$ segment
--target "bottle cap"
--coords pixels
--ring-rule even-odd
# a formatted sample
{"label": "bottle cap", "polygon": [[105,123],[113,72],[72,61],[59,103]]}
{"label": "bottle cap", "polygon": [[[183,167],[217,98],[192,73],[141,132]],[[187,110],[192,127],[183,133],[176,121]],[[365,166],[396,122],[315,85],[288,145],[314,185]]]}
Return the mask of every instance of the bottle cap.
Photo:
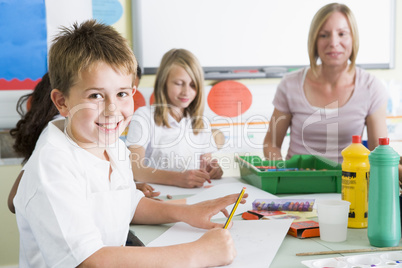
{"label": "bottle cap", "polygon": [[385,137],[386,138],[379,138],[379,145],[389,145],[389,138]]}
{"label": "bottle cap", "polygon": [[352,143],[361,143],[361,136],[357,135],[353,135],[352,138]]}

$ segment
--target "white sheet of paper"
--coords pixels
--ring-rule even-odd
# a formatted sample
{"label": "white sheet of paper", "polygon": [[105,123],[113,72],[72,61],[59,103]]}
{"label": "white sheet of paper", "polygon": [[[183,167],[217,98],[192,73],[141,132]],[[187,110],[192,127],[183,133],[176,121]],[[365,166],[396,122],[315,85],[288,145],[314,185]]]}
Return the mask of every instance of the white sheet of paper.
{"label": "white sheet of paper", "polygon": [[[271,220],[237,221],[233,221],[233,225],[230,231],[237,251],[237,255],[233,263],[226,267],[269,267],[277,252],[284,238],[288,231],[293,220],[287,219],[285,220]],[[207,230],[196,228],[181,222],[174,225],[159,237],[148,244],[147,247],[158,246],[165,246],[191,242],[196,240],[202,236]]]}
{"label": "white sheet of paper", "polygon": [[227,183],[237,182],[240,180],[237,178],[229,177],[225,177],[217,180],[211,180],[211,185],[207,182],[205,182],[203,187],[197,188],[184,188],[176,186],[172,186],[157,184],[153,184],[149,183],[155,190],[160,192],[160,196],[172,195],[194,195],[206,189],[216,185]]}
{"label": "white sheet of paper", "polygon": [[[252,202],[257,199],[270,199],[279,198],[274,195],[269,193],[249,184],[239,182],[230,183],[220,184],[210,188],[204,190],[191,197],[187,198],[187,204],[194,204],[203,201],[216,198],[223,197],[223,196],[236,193],[239,194],[243,187],[247,187],[245,193],[248,193],[247,202],[244,204],[239,204],[236,211],[235,215],[243,214],[242,213],[252,209]],[[226,217],[221,212],[212,217],[212,219],[216,219]],[[232,204],[226,208],[229,214],[233,206]]]}

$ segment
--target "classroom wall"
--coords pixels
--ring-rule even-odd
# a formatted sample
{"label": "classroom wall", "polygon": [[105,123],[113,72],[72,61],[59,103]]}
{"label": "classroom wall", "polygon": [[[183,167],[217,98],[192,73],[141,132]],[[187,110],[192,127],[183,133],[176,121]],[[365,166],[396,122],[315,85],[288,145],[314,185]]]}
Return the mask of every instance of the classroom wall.
{"label": "classroom wall", "polygon": [[0,224],[0,266],[4,266],[9,267],[13,266],[17,267],[18,263],[19,247],[19,234],[16,222],[16,216],[9,211],[7,205],[7,200],[9,192],[16,178],[20,171],[21,167],[20,165],[0,165],[0,172],[1,176],[0,185],[0,213],[1,217]]}
{"label": "classroom wall", "polygon": [[[402,2],[399,0],[396,3],[396,27],[395,31],[396,35],[396,39],[395,48],[396,48],[395,55],[395,68],[393,69],[373,70],[369,70],[369,72],[375,75],[379,78],[389,81],[390,80],[397,80],[402,81]],[[246,84],[278,84],[281,79],[249,79],[247,80],[239,80]],[[144,75],[143,79],[141,80],[140,87],[152,87],[154,80],[155,75]],[[216,82],[216,81],[207,80],[207,84],[212,84]],[[373,32],[373,38],[375,38],[375,32]],[[375,53],[375,51],[372,52]]]}
{"label": "classroom wall", "polygon": [[[9,212],[6,204],[9,191],[21,168],[20,165],[4,164],[0,166],[0,213],[1,217],[0,224],[0,267],[18,267],[18,249],[19,245],[18,240],[19,239],[15,216]],[[389,85],[396,87],[402,84],[402,6],[401,1],[396,1],[396,35],[395,68],[390,70],[371,70],[369,71]],[[124,16],[114,25],[118,31],[122,33],[127,38],[131,41],[131,0],[120,0],[125,10]],[[255,87],[258,88],[264,87],[271,88],[278,84],[280,79],[250,79],[246,80],[238,80],[242,83],[251,88]],[[153,86],[155,77],[154,75],[144,75],[140,83],[139,88],[151,90]],[[230,168],[226,171],[226,175],[238,175],[237,171]],[[398,144],[394,144],[394,148],[402,155],[402,147]],[[205,84],[209,87],[218,81],[207,80]],[[230,154],[225,153],[220,156],[230,157]],[[274,94],[274,90],[267,90],[270,94]],[[375,33],[372,34],[375,38]],[[402,85],[401,90],[402,93]]]}
{"label": "classroom wall", "polygon": [[[402,6],[401,1],[396,1],[396,26],[395,33],[396,37],[395,44],[395,69],[367,70],[382,81],[385,85],[388,91],[391,96],[389,100],[388,111],[388,116],[387,123],[391,142],[402,154],[402,147],[400,151],[402,139],[402,49]],[[277,79],[251,79],[235,80],[246,86],[250,91],[253,98],[253,102],[250,109],[244,114],[242,119],[236,118],[231,118],[235,123],[244,122],[248,118],[250,113],[265,118],[268,122],[273,110],[272,100],[275,93],[276,87],[280,80],[278,77]],[[138,89],[144,96],[149,105],[148,98],[152,92],[155,75],[143,75]],[[207,80],[205,90],[208,96],[212,86],[219,82],[214,80]],[[264,133],[256,133],[253,138],[255,140],[259,139],[262,145]],[[215,115],[207,104],[205,114],[209,118]],[[249,150],[248,146],[237,148],[238,151]],[[283,151],[286,151],[288,139],[285,139]],[[234,138],[225,134],[226,141]],[[375,38],[375,32],[373,32],[373,38]],[[260,128],[255,130],[260,132]],[[262,148],[256,148],[258,151]],[[254,106],[258,103],[258,107]],[[248,116],[244,116],[247,112]],[[212,124],[215,123],[212,119]]]}

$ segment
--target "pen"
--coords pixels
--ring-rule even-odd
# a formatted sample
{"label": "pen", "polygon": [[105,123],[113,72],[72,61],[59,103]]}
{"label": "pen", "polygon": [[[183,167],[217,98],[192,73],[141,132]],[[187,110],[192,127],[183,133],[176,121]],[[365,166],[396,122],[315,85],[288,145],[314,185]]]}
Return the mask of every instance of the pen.
{"label": "pen", "polygon": [[228,229],[227,228],[240,202],[241,201],[246,189],[246,187],[243,187],[242,190],[239,195],[235,203],[227,220],[224,226],[224,229]]}

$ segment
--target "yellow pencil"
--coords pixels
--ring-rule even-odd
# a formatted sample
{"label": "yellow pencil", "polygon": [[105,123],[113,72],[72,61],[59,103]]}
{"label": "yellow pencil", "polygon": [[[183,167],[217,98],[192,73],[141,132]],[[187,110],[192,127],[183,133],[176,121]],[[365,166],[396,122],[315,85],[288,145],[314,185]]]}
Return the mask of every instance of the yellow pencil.
{"label": "yellow pencil", "polygon": [[243,187],[243,188],[239,195],[237,200],[236,201],[228,218],[224,226],[224,229],[228,229],[227,228],[230,222],[233,217],[236,210],[238,206],[241,201],[246,189],[246,187]]}

